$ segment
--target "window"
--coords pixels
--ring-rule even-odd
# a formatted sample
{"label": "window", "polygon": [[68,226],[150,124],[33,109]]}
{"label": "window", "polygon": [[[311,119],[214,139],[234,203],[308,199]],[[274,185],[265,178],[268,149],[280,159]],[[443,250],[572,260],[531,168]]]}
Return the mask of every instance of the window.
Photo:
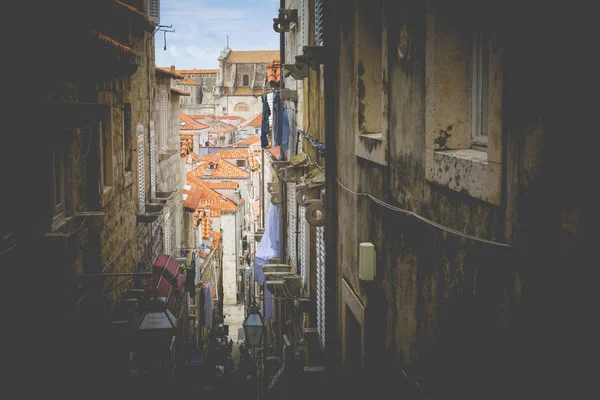
{"label": "window", "polygon": [[309,231],[307,228],[308,223],[306,220],[306,207],[302,206],[298,206],[299,213],[298,224],[300,225],[299,234],[299,269],[301,277],[302,287],[306,292],[308,289],[308,284],[309,280],[308,273],[309,269],[308,266],[309,260],[308,256],[310,253],[308,248],[310,241],[308,237]]}
{"label": "window", "polygon": [[259,129],[257,128],[254,129],[254,134],[257,135],[259,134]]}
{"label": "window", "polygon": [[237,112],[246,112],[249,110],[249,106],[245,103],[237,103],[234,108],[234,111]]}
{"label": "window", "polygon": [[300,18],[300,22],[301,46],[309,46],[309,23],[308,19],[309,11],[309,0],[301,0],[300,11],[299,9]]}
{"label": "window", "polygon": [[450,6],[441,4],[427,7],[426,54],[426,110],[425,115],[426,139],[426,179],[430,182],[499,206],[501,199],[502,161],[502,73],[501,64],[502,54],[494,36],[485,31],[485,21],[478,21],[478,26]]}
{"label": "window", "polygon": [[148,0],[148,15],[149,19],[157,25],[161,24],[160,23],[160,0]]}
{"label": "window", "polygon": [[295,267],[299,266],[298,265],[296,255],[296,236],[297,226],[296,211],[297,207],[296,198],[296,183],[287,183],[287,196],[288,218],[287,224],[288,230],[288,252],[291,264]]}
{"label": "window", "polygon": [[54,220],[61,219],[65,214],[65,163],[64,150],[59,147],[55,147],[52,151],[52,191],[54,210]]}
{"label": "window", "polygon": [[150,120],[150,135],[149,152],[150,174],[150,183],[151,199],[156,197],[156,150],[156,137],[154,126],[154,122]]}
{"label": "window", "polygon": [[480,32],[473,33],[471,72],[471,82],[472,88],[471,103],[472,107],[471,112],[471,148],[482,150],[487,147],[488,115],[488,103],[489,97],[488,93],[489,85],[489,40]]}
{"label": "window", "polygon": [[356,125],[357,137],[355,141],[355,155],[382,165],[387,165],[388,130],[387,111],[388,105],[387,86],[387,38],[383,11],[382,0],[358,0],[355,12],[355,21],[357,28],[355,32],[355,59],[358,109]]}
{"label": "window", "polygon": [[164,238],[164,253],[167,255],[171,255],[171,230],[170,223],[171,225],[170,216],[170,212],[167,212],[166,216],[165,217]]}
{"label": "window", "polygon": [[100,145],[102,167],[101,170],[101,180],[103,189],[112,186],[113,180],[113,157],[112,134],[110,127],[102,121],[99,122],[99,127],[101,146]]}
{"label": "window", "polygon": [[323,2],[322,0],[315,0],[315,46],[323,46],[323,21],[324,17]]}
{"label": "window", "polygon": [[243,75],[243,86],[249,86],[249,76],[247,75]]}
{"label": "window", "polygon": [[325,249],[324,226],[318,226],[316,229],[316,270],[317,298],[317,329],[321,342],[322,348],[325,349]]}
{"label": "window", "polygon": [[123,148],[124,170],[129,173],[132,169],[132,156],[133,152],[132,145],[132,139],[133,131],[132,133],[131,110],[131,104],[125,102],[123,112]]}
{"label": "window", "polygon": [[160,141],[160,152],[166,152],[168,145],[168,107],[167,96],[163,93],[160,97],[160,130],[161,128],[160,136],[161,140]]}
{"label": "window", "polygon": [[246,161],[244,160],[237,160],[236,163],[237,166],[240,167],[245,167],[246,165]]}
{"label": "window", "polygon": [[138,187],[138,191],[140,211],[143,212],[145,205],[145,173],[144,150],[144,128],[141,124],[137,126],[137,145],[138,163],[137,167]]}

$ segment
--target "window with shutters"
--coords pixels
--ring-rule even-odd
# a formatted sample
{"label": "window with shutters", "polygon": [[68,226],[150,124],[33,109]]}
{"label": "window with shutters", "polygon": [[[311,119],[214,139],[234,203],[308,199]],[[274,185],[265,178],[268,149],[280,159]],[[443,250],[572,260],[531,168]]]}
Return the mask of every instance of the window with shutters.
{"label": "window with shutters", "polygon": [[100,155],[102,164],[101,173],[102,188],[105,189],[113,185],[113,149],[112,132],[109,125],[100,120],[99,125],[100,139],[101,143],[100,150],[101,154]]}
{"label": "window with shutters", "polygon": [[317,331],[319,335],[323,350],[325,347],[325,273],[325,249],[324,230],[324,226],[316,227],[316,271],[317,293]]}
{"label": "window with shutters", "polygon": [[138,191],[140,211],[143,212],[145,204],[145,174],[144,151],[144,129],[142,125],[138,125],[137,147],[138,161],[137,165]]}
{"label": "window with shutters", "polygon": [[288,219],[287,223],[288,229],[288,252],[291,263],[296,267],[298,266],[296,256],[296,232],[297,228],[296,211],[297,204],[295,199],[296,195],[296,183],[287,183],[287,197]]}
{"label": "window with shutters", "polygon": [[169,255],[171,255],[171,229],[170,212],[168,212],[165,217],[164,236],[164,254]]}
{"label": "window with shutters", "polygon": [[132,169],[133,144],[132,138],[133,134],[132,129],[131,104],[127,103],[124,103],[123,116],[123,146],[124,170],[129,173]]}
{"label": "window with shutters", "polygon": [[176,243],[177,251],[178,252],[181,246],[181,224],[180,220],[181,216],[180,211],[176,210],[175,213],[175,239]]}
{"label": "window with shutters", "polygon": [[298,206],[299,216],[298,220],[299,226],[299,263],[302,286],[304,290],[308,290],[308,276],[307,272],[308,268],[308,256],[309,252],[307,246],[309,242],[307,235],[310,230],[306,228],[308,223],[306,220],[306,207],[302,206]]}
{"label": "window with shutters", "polygon": [[53,204],[54,216],[53,222],[60,220],[65,216],[65,153],[63,148],[59,145],[52,149],[52,172],[53,176],[52,183]]}
{"label": "window with shutters", "polygon": [[147,13],[150,20],[156,24],[160,24],[160,0],[148,0],[148,13]]}
{"label": "window with shutters", "polygon": [[323,46],[323,0],[315,0],[315,46]]}
{"label": "window with shutters", "polygon": [[387,110],[388,106],[387,73],[387,36],[385,27],[385,14],[382,7],[382,0],[357,0],[355,11],[355,21],[357,28],[355,32],[355,61],[357,101],[359,105],[355,124],[356,128],[355,152],[357,156],[371,161],[381,165],[387,165],[388,129]]}
{"label": "window with shutters", "polygon": [[166,152],[168,145],[168,107],[167,96],[163,93],[160,97],[160,131],[161,129],[160,136],[160,152]]}
{"label": "window with shutters", "polygon": [[301,0],[300,8],[299,13],[300,20],[299,22],[300,28],[301,42],[301,46],[309,46],[309,23],[308,19],[309,11],[309,0]]}
{"label": "window with shutters", "polygon": [[156,198],[156,160],[155,156],[156,150],[155,151],[156,143],[156,138],[154,126],[154,122],[152,120],[150,123],[150,135],[149,152],[150,174],[150,182],[151,198]]}

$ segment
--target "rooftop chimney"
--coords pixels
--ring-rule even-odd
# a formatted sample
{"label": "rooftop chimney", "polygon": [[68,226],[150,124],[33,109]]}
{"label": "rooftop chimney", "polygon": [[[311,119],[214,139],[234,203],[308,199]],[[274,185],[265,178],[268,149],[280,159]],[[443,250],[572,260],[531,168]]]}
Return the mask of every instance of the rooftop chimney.
{"label": "rooftop chimney", "polygon": [[175,67],[176,66],[172,65],[170,67],[171,72],[174,73],[175,73]]}

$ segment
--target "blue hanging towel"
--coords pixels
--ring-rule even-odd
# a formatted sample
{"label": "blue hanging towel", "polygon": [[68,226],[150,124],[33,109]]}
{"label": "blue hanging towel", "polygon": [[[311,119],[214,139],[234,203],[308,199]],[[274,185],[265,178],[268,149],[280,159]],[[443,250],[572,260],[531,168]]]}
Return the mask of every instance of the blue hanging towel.
{"label": "blue hanging towel", "polygon": [[267,100],[267,96],[263,94],[262,97],[262,101],[263,105],[262,110],[261,135],[261,147],[264,148],[268,147],[268,140],[267,136],[269,129],[269,118],[271,114],[271,111]]}
{"label": "blue hanging towel", "polygon": [[290,126],[288,114],[289,110],[286,108],[287,109],[283,109],[283,115],[282,136],[282,142],[281,147],[282,153],[284,153],[288,151],[289,142],[290,134]]}
{"label": "blue hanging towel", "polygon": [[279,128],[279,119],[282,118],[281,111],[281,107],[279,91],[274,91],[273,104],[274,115],[273,118],[273,146],[282,146],[282,133]]}

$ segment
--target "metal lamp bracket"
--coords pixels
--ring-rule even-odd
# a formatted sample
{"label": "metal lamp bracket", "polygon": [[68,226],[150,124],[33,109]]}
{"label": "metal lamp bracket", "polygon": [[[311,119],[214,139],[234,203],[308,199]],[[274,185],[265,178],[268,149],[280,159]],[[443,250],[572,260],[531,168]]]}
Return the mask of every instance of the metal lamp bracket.
{"label": "metal lamp bracket", "polygon": [[278,33],[289,32],[292,27],[292,24],[297,24],[298,20],[298,14],[297,9],[279,9],[278,17],[273,19],[273,27],[274,31]]}
{"label": "metal lamp bracket", "polygon": [[284,77],[292,76],[296,80],[301,80],[305,78],[308,78],[309,74],[309,68],[307,68],[302,64],[283,64],[283,69]]}
{"label": "metal lamp bracket", "polygon": [[322,199],[316,199],[312,200],[309,200],[307,208],[306,207],[305,217],[307,221],[310,225],[315,226],[321,226],[325,225],[326,220],[325,219],[325,210],[323,206],[323,202]]}
{"label": "metal lamp bracket", "polygon": [[285,173],[284,178],[283,180],[287,182],[293,182],[295,183],[303,181],[301,179],[304,175],[305,174],[303,166],[289,166],[284,169]]}
{"label": "metal lamp bracket", "polygon": [[280,97],[282,100],[286,100],[297,101],[298,99],[297,91],[285,88],[280,90]]}
{"label": "metal lamp bracket", "polygon": [[323,64],[324,57],[323,48],[322,46],[303,46],[303,53],[300,55],[295,57],[296,61],[296,65],[300,64],[304,64],[309,66],[315,70],[319,70],[321,64]]}

